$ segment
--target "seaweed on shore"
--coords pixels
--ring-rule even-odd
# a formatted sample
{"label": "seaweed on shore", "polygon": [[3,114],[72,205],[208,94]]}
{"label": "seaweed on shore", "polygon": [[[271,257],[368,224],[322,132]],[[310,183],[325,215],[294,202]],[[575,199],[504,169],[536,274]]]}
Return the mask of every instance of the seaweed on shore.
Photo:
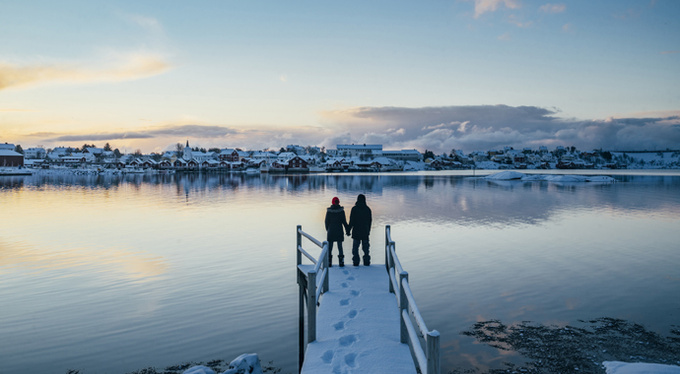
{"label": "seaweed on shore", "polygon": [[[208,367],[218,373],[224,372],[228,369],[230,362],[225,360],[217,359],[218,360],[213,360],[206,363],[198,362],[187,362],[180,364],[170,366],[164,369],[151,367],[140,369],[126,374],[181,374],[192,366],[202,365]],[[274,367],[272,360],[267,364],[261,364],[261,366],[263,373],[267,373],[280,374],[282,369]],[[71,369],[67,370],[66,374],[81,374],[80,370],[75,370]]]}
{"label": "seaweed on shore", "polygon": [[[225,372],[229,367],[230,362],[225,360],[217,359],[205,363],[197,362],[199,363],[192,362],[175,365],[163,369],[151,368],[147,368],[132,372],[127,374],[181,374],[192,366],[202,365],[210,368],[217,373]],[[261,364],[261,366],[263,373],[268,373],[277,374],[281,373],[281,369],[273,366],[273,362],[270,361],[268,364]]]}
{"label": "seaweed on shore", "polygon": [[[669,337],[662,336],[654,332],[648,331],[641,325],[619,319],[604,317],[588,321],[578,320],[585,325],[581,327],[536,325],[528,321],[507,325],[498,320],[479,322],[461,334],[476,338],[478,341],[501,350],[516,351],[528,359],[527,363],[521,366],[505,362],[506,368],[490,370],[489,373],[605,373],[602,361],[622,361],[647,362],[680,365],[680,329],[673,325]],[[460,371],[452,371],[451,373],[463,373]]]}

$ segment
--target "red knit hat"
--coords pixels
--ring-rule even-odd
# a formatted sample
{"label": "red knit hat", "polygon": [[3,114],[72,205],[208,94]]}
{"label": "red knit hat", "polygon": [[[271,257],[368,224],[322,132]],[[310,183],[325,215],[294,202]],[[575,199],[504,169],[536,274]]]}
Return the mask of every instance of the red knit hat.
{"label": "red knit hat", "polygon": [[332,205],[339,205],[339,201],[340,202],[338,197],[334,197],[332,200]]}

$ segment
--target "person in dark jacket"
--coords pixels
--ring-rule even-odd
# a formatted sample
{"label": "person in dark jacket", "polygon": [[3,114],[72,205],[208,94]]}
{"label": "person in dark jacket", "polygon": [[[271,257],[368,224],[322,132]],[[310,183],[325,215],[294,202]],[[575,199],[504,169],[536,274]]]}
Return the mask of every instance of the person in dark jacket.
{"label": "person in dark jacket", "polygon": [[360,261],[359,254],[359,245],[361,244],[363,252],[363,262],[365,266],[370,266],[369,242],[369,238],[372,221],[372,214],[371,210],[366,203],[366,198],[363,194],[359,194],[354,207],[352,208],[350,216],[349,227],[353,240],[352,255],[353,265],[358,266]]}
{"label": "person in dark jacket", "polygon": [[344,240],[344,231],[349,235],[349,229],[344,209],[340,204],[339,198],[335,196],[332,200],[332,205],[327,209],[325,219],[325,226],[327,233],[327,239],[329,246],[329,250],[328,254],[329,258],[329,267],[332,266],[332,255],[333,243],[336,242],[338,249],[338,262],[340,267],[344,267],[344,256],[342,244]]}

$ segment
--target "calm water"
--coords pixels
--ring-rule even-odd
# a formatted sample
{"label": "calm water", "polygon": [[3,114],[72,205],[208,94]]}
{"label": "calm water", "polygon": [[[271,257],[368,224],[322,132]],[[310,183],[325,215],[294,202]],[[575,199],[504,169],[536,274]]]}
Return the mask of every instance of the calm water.
{"label": "calm water", "polygon": [[169,176],[90,177],[56,176],[0,177],[0,303],[0,373],[14,373],[27,366],[34,373],[59,373],[78,368],[83,374],[128,372],[151,366],[162,367],[189,361],[229,360],[244,352],[258,352],[262,360],[292,373],[297,369],[297,286],[295,280],[295,225],[322,239],[324,210],[335,195],[349,211],[358,193],[365,193],[374,214],[372,246],[375,263],[383,262],[384,226],[390,223],[402,263],[409,273],[414,293],[428,326],[442,332],[443,372],[456,368],[499,368],[501,360],[514,360],[513,355],[483,346],[460,334],[478,320],[499,319],[506,323],[526,320],[557,325],[604,316],[631,320],[663,335],[680,322],[680,172],[619,174],[615,184],[555,184],[543,182],[489,182],[456,172],[374,175],[244,176],[173,175]]}

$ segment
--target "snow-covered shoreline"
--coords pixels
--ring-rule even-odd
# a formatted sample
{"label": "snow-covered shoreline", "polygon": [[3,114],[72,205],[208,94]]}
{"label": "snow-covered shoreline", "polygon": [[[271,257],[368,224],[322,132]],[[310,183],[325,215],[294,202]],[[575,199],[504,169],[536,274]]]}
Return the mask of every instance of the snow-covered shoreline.
{"label": "snow-covered shoreline", "polygon": [[606,361],[602,363],[605,369],[607,374],[680,374],[680,366],[648,363],[629,363],[617,361]]}
{"label": "snow-covered shoreline", "polygon": [[[618,361],[605,361],[602,364],[607,374],[680,374],[680,366],[650,363],[642,363],[638,362],[630,363]],[[263,374],[257,354],[245,354],[238,357],[230,363],[229,369],[219,374]],[[183,374],[217,374],[214,370],[206,366],[200,365],[196,365],[184,371]]]}
{"label": "snow-covered shoreline", "polygon": [[617,181],[613,177],[600,175],[586,175],[564,174],[526,174],[515,171],[504,171],[486,176],[480,178],[488,180],[505,181],[519,180],[520,181],[541,181],[565,183],[572,182],[578,183],[589,182],[612,183]]}

